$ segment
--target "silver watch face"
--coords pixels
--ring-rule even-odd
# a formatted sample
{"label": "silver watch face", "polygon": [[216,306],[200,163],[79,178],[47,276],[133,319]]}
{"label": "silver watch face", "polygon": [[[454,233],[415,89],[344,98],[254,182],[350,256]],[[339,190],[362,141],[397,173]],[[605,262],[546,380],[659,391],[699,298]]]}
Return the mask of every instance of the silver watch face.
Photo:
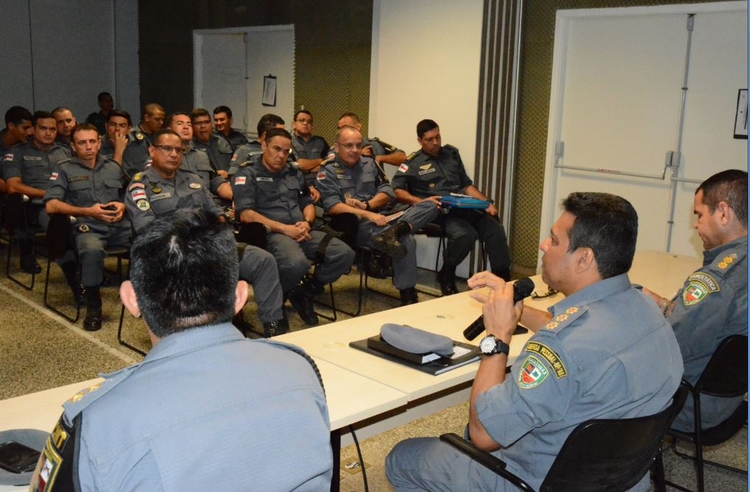
{"label": "silver watch face", "polygon": [[495,348],[496,348],[497,344],[495,337],[491,336],[485,336],[480,342],[480,351],[485,354],[492,353]]}

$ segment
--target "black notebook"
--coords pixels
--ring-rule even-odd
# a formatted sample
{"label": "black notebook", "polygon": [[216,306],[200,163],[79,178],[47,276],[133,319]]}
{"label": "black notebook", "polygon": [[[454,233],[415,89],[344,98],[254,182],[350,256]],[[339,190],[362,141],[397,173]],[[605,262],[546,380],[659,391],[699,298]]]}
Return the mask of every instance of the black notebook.
{"label": "black notebook", "polygon": [[433,353],[415,354],[401,350],[387,343],[379,334],[366,339],[350,342],[351,347],[391,361],[396,362],[433,375],[437,375],[447,371],[470,363],[479,359],[481,354],[477,346],[461,342],[453,341],[454,353],[452,357],[443,357]]}

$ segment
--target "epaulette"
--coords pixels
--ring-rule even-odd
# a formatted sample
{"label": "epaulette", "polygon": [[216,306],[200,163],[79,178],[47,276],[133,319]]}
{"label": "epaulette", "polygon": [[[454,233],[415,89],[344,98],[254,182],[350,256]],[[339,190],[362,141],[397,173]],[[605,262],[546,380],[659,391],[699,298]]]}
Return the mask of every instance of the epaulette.
{"label": "epaulette", "polygon": [[406,162],[412,160],[421,150],[417,151],[415,151],[408,155],[405,160],[404,162]]}
{"label": "epaulette", "polygon": [[73,158],[71,157],[64,159],[58,162],[58,165],[60,165],[71,162]]}
{"label": "epaulette", "polygon": [[335,168],[338,164],[335,158],[335,155],[331,156],[329,156],[324,160],[321,162],[320,167],[322,167],[326,165],[331,164],[332,164]]}
{"label": "epaulette", "polygon": [[728,253],[722,256],[717,257],[712,264],[712,267],[724,274],[730,270],[739,263],[746,254],[743,251],[742,254],[736,252],[732,253]]}
{"label": "epaulette", "polygon": [[572,307],[568,309],[563,313],[554,318],[544,326],[544,329],[558,332],[568,326],[589,309],[586,305],[582,307]]}
{"label": "epaulette", "polygon": [[242,162],[239,166],[239,168],[242,168],[248,166],[252,166],[254,163],[250,160]]}

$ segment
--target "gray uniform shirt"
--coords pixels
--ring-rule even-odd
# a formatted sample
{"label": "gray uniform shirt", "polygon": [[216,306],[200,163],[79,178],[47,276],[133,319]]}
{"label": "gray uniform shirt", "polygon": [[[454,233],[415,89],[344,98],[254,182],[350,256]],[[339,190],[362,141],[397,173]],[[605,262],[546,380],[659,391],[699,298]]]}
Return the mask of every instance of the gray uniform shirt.
{"label": "gray uniform shirt", "polygon": [[480,421],[491,437],[504,448],[494,453],[507,462],[509,471],[524,476],[534,489],[538,490],[552,463],[570,432],[581,422],[597,418],[627,418],[650,415],[660,411],[668,405],[680,382],[683,371],[682,357],[672,330],[655,304],[632,286],[626,273],[599,282],[571,295],[549,309],[554,319],[528,340],[505,382],[478,396],[476,407]]}
{"label": "gray uniform shirt", "polygon": [[399,167],[392,180],[393,189],[402,189],[419,198],[426,198],[432,196],[443,196],[452,193],[462,193],[468,186],[473,184],[467,174],[458,149],[449,145],[441,147],[437,157],[430,156],[421,150],[412,154]]}
{"label": "gray uniform shirt", "polygon": [[[154,491],[169,490],[321,491],[329,489],[332,476],[332,461],[328,410],[321,385],[309,362],[285,344],[263,340],[247,340],[229,322],[212,326],[193,328],[163,338],[140,363],[109,375],[101,386],[83,391],[64,404],[64,418],[69,421],[82,412],[78,466],[79,477],[83,491],[144,490]],[[243,377],[261,373],[264,377]]]}
{"label": "gray uniform shirt", "polygon": [[[703,266],[687,278],[683,287],[674,298],[674,309],[668,319],[673,328],[682,352],[685,366],[684,380],[695,384],[721,341],[732,334],[748,335],[747,291],[748,281],[747,248],[747,235],[728,243],[704,252]],[[703,395],[701,399],[702,423],[707,428],[719,423],[728,417],[740,404],[742,397],[732,398],[719,398]],[[683,410],[675,421],[674,427],[685,430],[692,429],[693,402],[689,396]]]}
{"label": "gray uniform shirt", "polygon": [[362,201],[368,201],[380,192],[386,193],[391,199],[395,199],[395,194],[375,162],[371,157],[362,157],[351,168],[339,160],[338,155],[335,159],[324,162],[317,176],[317,186],[322,196],[321,204],[326,211],[338,203],[345,203],[346,198],[355,198]]}
{"label": "gray uniform shirt", "polygon": [[246,209],[253,210],[272,220],[291,225],[304,220],[303,211],[307,206],[313,203],[301,172],[287,163],[279,173],[271,173],[263,165],[261,161],[263,156],[259,155],[252,158],[250,162],[242,165],[231,181],[234,195],[235,206],[238,217]]}
{"label": "gray uniform shirt", "polygon": [[57,170],[60,162],[71,157],[72,153],[70,148],[54,143],[46,150],[37,149],[32,140],[15,146],[4,157],[2,167],[2,179],[7,180],[16,177],[21,179],[21,183],[34,188],[44,190],[48,189],[52,173]]}
{"label": "gray uniform shirt", "polygon": [[167,214],[181,208],[198,208],[219,215],[223,214],[222,210],[214,201],[204,181],[198,175],[178,168],[174,179],[164,179],[150,166],[143,172],[135,175],[129,185],[125,197],[126,209],[136,233],[159,216]]}

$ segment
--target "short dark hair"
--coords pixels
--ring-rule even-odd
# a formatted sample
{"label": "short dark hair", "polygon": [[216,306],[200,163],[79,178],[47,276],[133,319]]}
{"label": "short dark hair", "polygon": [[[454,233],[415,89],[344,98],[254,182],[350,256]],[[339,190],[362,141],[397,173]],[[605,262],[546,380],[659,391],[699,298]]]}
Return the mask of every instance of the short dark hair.
{"label": "short dark hair", "polygon": [[433,120],[429,119],[423,119],[417,124],[416,129],[417,135],[420,140],[424,135],[424,134],[437,128],[440,126]]}
{"label": "short dark hair", "polygon": [[221,113],[225,113],[229,119],[233,117],[232,111],[229,107],[224,105],[219,105],[221,106],[217,106],[213,111],[214,116],[215,115]]}
{"label": "short dark hair", "polygon": [[44,111],[40,110],[33,113],[31,121],[33,126],[36,126],[38,120],[41,119],[54,119],[54,117],[52,113],[48,111]]}
{"label": "short dark hair", "polygon": [[339,117],[337,121],[347,117],[352,118],[355,122],[360,123],[360,120],[356,113],[350,112],[343,112]]}
{"label": "short dark hair", "polygon": [[628,272],[632,264],[636,246],[638,227],[638,215],[630,202],[621,197],[606,193],[584,192],[573,192],[562,202],[565,211],[575,216],[575,221],[569,232],[569,244],[568,251],[572,252],[581,247],[591,248],[597,263],[600,276],[604,279]]}
{"label": "short dark hair", "polygon": [[115,108],[107,115],[107,122],[109,122],[112,117],[121,117],[127,119],[128,126],[132,126],[132,119],[130,113],[124,110]]}
{"label": "short dark hair", "polygon": [[170,127],[174,118],[177,116],[189,116],[187,117],[191,119],[192,122],[192,116],[185,112],[177,112],[170,114],[167,119],[165,126]]}
{"label": "short dark hair", "polygon": [[269,113],[262,116],[258,122],[257,127],[257,134],[259,138],[265,133],[269,130],[274,128],[278,125],[284,125],[285,121],[280,116],[273,114]]}
{"label": "short dark hair", "polygon": [[154,134],[151,139],[151,145],[155,146],[159,143],[160,139],[163,135],[173,135],[181,139],[181,137],[173,130],[167,126],[161,129]]}
{"label": "short dark hair", "polygon": [[150,115],[157,111],[165,112],[163,107],[160,104],[156,103],[147,103],[143,108],[143,112],[142,116],[145,117],[146,114]]}
{"label": "short dark hair", "polygon": [[108,96],[112,99],[112,95],[108,92],[104,91],[106,92],[100,92],[97,96],[97,101],[100,102],[105,98]]}
{"label": "short dark hair", "polygon": [[309,110],[304,109],[300,109],[302,110],[299,110],[294,113],[293,120],[296,121],[299,114],[305,114],[309,115],[311,120],[313,119],[313,115],[312,114]]}
{"label": "short dark hair", "polygon": [[747,228],[748,200],[748,172],[736,169],[729,169],[717,173],[710,177],[700,184],[695,193],[703,191],[702,203],[706,205],[711,213],[714,213],[720,201],[724,201],[734,212],[741,224]]}
{"label": "short dark hair", "polygon": [[12,106],[6,111],[4,116],[5,120],[6,127],[10,124],[18,125],[25,121],[32,121],[32,116],[31,112],[27,109],[21,106]]}
{"label": "short dark hair", "polygon": [[75,133],[82,131],[94,131],[98,133],[98,129],[93,125],[89,123],[85,122],[76,125],[71,131],[70,136],[71,141],[74,141]]}
{"label": "short dark hair", "polygon": [[291,135],[286,129],[280,128],[271,128],[266,131],[265,141],[268,142],[275,137],[279,137],[280,136],[286,138],[290,140],[292,139]]}
{"label": "short dark hair", "polygon": [[209,117],[210,120],[211,116],[208,111],[204,108],[196,108],[192,110],[190,114],[191,120],[194,120],[199,117],[205,116]]}
{"label": "short dark hair", "polygon": [[53,114],[53,116],[57,114],[58,113],[65,111],[70,111],[72,115],[72,110],[69,108],[63,106],[59,106],[59,107],[54,108],[51,113]]}
{"label": "short dark hair", "polygon": [[180,209],[172,213],[158,218],[143,229],[133,242],[131,251],[130,276],[140,310],[150,330],[160,338],[195,327],[218,324],[231,321],[235,305],[235,292],[239,273],[237,249],[231,225],[220,223],[215,215],[198,209]]}

